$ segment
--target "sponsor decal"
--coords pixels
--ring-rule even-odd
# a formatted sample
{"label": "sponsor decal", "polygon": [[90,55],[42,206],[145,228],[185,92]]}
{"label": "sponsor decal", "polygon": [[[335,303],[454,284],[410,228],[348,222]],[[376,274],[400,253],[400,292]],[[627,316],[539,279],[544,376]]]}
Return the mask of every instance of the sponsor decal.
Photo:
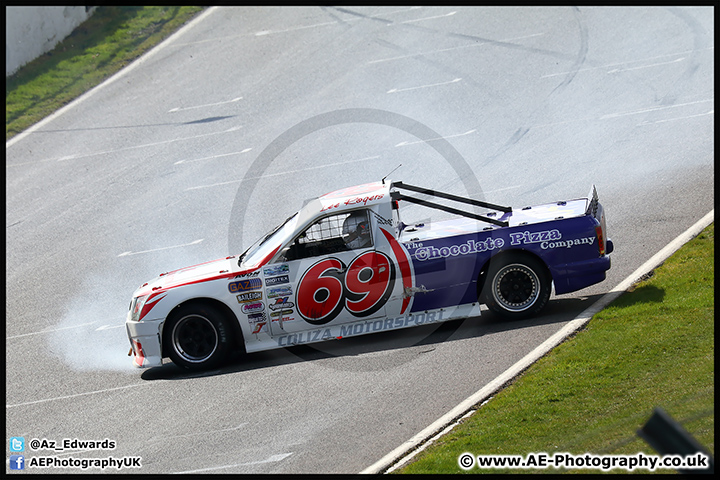
{"label": "sponsor decal", "polygon": [[258,270],[252,272],[240,273],[234,277],[235,279],[246,278],[255,278],[259,276],[260,271]]}
{"label": "sponsor decal", "polygon": [[278,337],[278,346],[283,347],[326,340],[337,338],[332,335],[330,327],[329,328],[321,329]]}
{"label": "sponsor decal", "polygon": [[595,242],[596,236],[587,237],[553,242],[541,242],[540,247],[544,250],[548,249],[561,248],[571,248],[577,245],[591,245]]}
{"label": "sponsor decal", "polygon": [[295,304],[288,301],[290,297],[281,297],[276,299],[274,303],[268,305],[269,308],[274,311],[281,309],[288,308],[294,308]]}
{"label": "sponsor decal", "polygon": [[230,293],[235,293],[243,291],[257,290],[262,288],[262,281],[258,278],[252,278],[250,279],[242,280],[231,282],[228,287]]}
{"label": "sponsor decal", "polygon": [[[439,247],[435,246],[426,246],[421,243],[412,243],[406,244],[406,248],[415,248],[414,256],[419,262],[433,259],[475,254],[502,248],[505,244],[505,239],[496,237],[486,239],[481,241],[469,240],[465,243]],[[566,240],[562,240],[562,233],[556,229],[535,232],[526,231],[509,233],[510,246],[540,244],[540,249],[571,248],[577,245],[594,244],[595,236]]]}
{"label": "sponsor decal", "polygon": [[291,296],[293,292],[290,286],[281,287],[273,288],[267,290],[267,294],[268,298],[274,298],[278,297]]}
{"label": "sponsor decal", "polygon": [[292,316],[295,310],[289,309],[270,313],[271,321],[284,321],[295,320]]}
{"label": "sponsor decal", "polygon": [[266,286],[273,286],[275,285],[289,283],[289,276],[287,275],[283,275],[275,277],[267,278],[266,277],[265,282]]}
{"label": "sponsor decal", "polygon": [[349,198],[343,202],[331,203],[323,206],[321,212],[335,208],[338,208],[342,205],[348,206],[361,204],[366,206],[368,202],[379,200],[383,198],[385,194],[378,194],[370,196]]}
{"label": "sponsor decal", "polygon": [[257,334],[263,332],[267,333],[267,318],[265,313],[258,313],[254,314],[248,315],[248,320],[249,324],[253,327],[252,332],[253,334]]}
{"label": "sponsor decal", "polygon": [[256,313],[248,315],[248,321],[251,325],[255,324],[259,322],[263,322],[267,320],[266,314],[264,313]]}
{"label": "sponsor decal", "polygon": [[383,217],[374,211],[371,210],[371,212],[375,218],[377,223],[380,225],[392,226],[394,224],[393,223],[392,219],[388,219]]}
{"label": "sponsor decal", "polygon": [[238,303],[245,303],[257,301],[262,300],[263,296],[262,292],[247,292],[249,293],[244,293],[237,296]]}
{"label": "sponsor decal", "polygon": [[262,302],[253,302],[249,303],[244,303],[241,308],[242,313],[248,314],[261,312],[265,310],[265,304]]}
{"label": "sponsor decal", "polygon": [[562,238],[561,232],[556,229],[537,232],[529,232],[529,231],[510,233],[509,236],[511,245],[538,243],[558,240]]}
{"label": "sponsor decal", "polygon": [[263,272],[266,277],[275,276],[289,273],[289,266],[285,264],[280,265],[276,265],[264,268]]}
{"label": "sponsor decal", "polygon": [[375,195],[363,197],[356,197],[342,202],[346,205],[354,205],[362,203],[364,206],[369,202],[382,199],[384,196],[384,194]]}
{"label": "sponsor decal", "polygon": [[571,248],[578,245],[593,245],[596,239],[595,236],[563,240],[562,233],[556,229],[536,232],[530,232],[528,231],[509,233],[511,245],[530,244],[540,244],[540,248],[544,250],[559,248]]}
{"label": "sponsor decal", "polygon": [[286,309],[279,311],[275,311],[270,313],[271,323],[277,322],[281,330],[285,327],[283,327],[284,322],[293,321],[295,320],[294,310],[290,309]]}
{"label": "sponsor decal", "polygon": [[503,238],[488,238],[482,241],[470,240],[462,244],[438,247],[432,246],[424,246],[416,249],[414,254],[416,259],[420,261],[424,261],[432,259],[463,255],[469,255],[502,248],[505,242]]}
{"label": "sponsor decal", "polygon": [[279,347],[283,347],[315,342],[324,340],[354,336],[370,333],[398,329],[406,327],[416,326],[444,321],[444,315],[445,311],[440,310],[409,314],[372,321],[363,321],[347,324],[338,325],[331,328],[324,328],[303,332],[285,335],[277,337],[277,343]]}

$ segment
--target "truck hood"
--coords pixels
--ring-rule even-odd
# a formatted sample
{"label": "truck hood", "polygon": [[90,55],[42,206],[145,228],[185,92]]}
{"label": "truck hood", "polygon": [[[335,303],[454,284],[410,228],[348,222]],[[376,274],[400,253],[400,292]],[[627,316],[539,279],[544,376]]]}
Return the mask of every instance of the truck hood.
{"label": "truck hood", "polygon": [[197,283],[235,276],[241,272],[237,264],[237,258],[233,256],[224,258],[191,266],[160,274],[159,276],[144,284],[135,292],[134,296],[139,296],[184,285]]}

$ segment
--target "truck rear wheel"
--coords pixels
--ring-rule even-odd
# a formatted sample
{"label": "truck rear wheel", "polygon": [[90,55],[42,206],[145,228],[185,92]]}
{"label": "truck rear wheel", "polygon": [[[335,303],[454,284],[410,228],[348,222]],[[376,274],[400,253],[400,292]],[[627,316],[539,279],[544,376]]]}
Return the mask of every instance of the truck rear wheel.
{"label": "truck rear wheel", "polygon": [[537,315],[546,305],[549,299],[551,291],[551,280],[546,268],[540,261],[528,255],[513,253],[491,261],[482,292],[482,299],[490,310],[504,317],[512,319],[519,319]]}

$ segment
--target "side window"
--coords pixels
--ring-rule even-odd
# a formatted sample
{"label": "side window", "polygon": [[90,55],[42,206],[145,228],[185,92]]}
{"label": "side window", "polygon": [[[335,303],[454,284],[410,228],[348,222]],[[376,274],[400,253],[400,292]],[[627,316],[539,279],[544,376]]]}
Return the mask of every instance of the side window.
{"label": "side window", "polygon": [[372,247],[373,243],[369,218],[368,210],[357,210],[349,213],[345,213],[324,217],[311,225],[296,239],[284,255],[286,261],[325,255],[358,249]]}

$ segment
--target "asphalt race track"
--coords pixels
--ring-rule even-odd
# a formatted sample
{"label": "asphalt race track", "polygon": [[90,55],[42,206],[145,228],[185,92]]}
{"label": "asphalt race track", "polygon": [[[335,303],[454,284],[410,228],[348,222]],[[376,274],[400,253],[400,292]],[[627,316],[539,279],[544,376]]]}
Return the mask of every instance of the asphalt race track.
{"label": "asphalt race track", "polygon": [[[76,105],[6,147],[6,437],[25,437],[25,458],[53,456],[63,459],[142,457],[139,473],[356,473],[369,466],[507,369],[714,207],[714,8],[599,8],[315,7],[311,8],[216,8]],[[239,253],[310,199],[336,189],[379,180],[401,165],[389,178],[516,207],[586,196],[594,183],[607,212],[609,235],[616,244],[607,281],[572,295],[554,297],[544,315],[533,320],[507,323],[485,311],[480,318],[251,355],[212,372],[188,374],[171,364],[145,371],[132,368],[124,322],[132,292],[142,283],[165,271]],[[443,214],[410,205],[400,212],[407,223],[445,218]],[[62,440],[113,440],[114,450],[94,450],[71,442],[60,452]],[[80,468],[34,468],[35,473],[76,473]],[[30,448],[31,439],[48,440],[37,452]],[[415,127],[439,136],[416,135]]]}

